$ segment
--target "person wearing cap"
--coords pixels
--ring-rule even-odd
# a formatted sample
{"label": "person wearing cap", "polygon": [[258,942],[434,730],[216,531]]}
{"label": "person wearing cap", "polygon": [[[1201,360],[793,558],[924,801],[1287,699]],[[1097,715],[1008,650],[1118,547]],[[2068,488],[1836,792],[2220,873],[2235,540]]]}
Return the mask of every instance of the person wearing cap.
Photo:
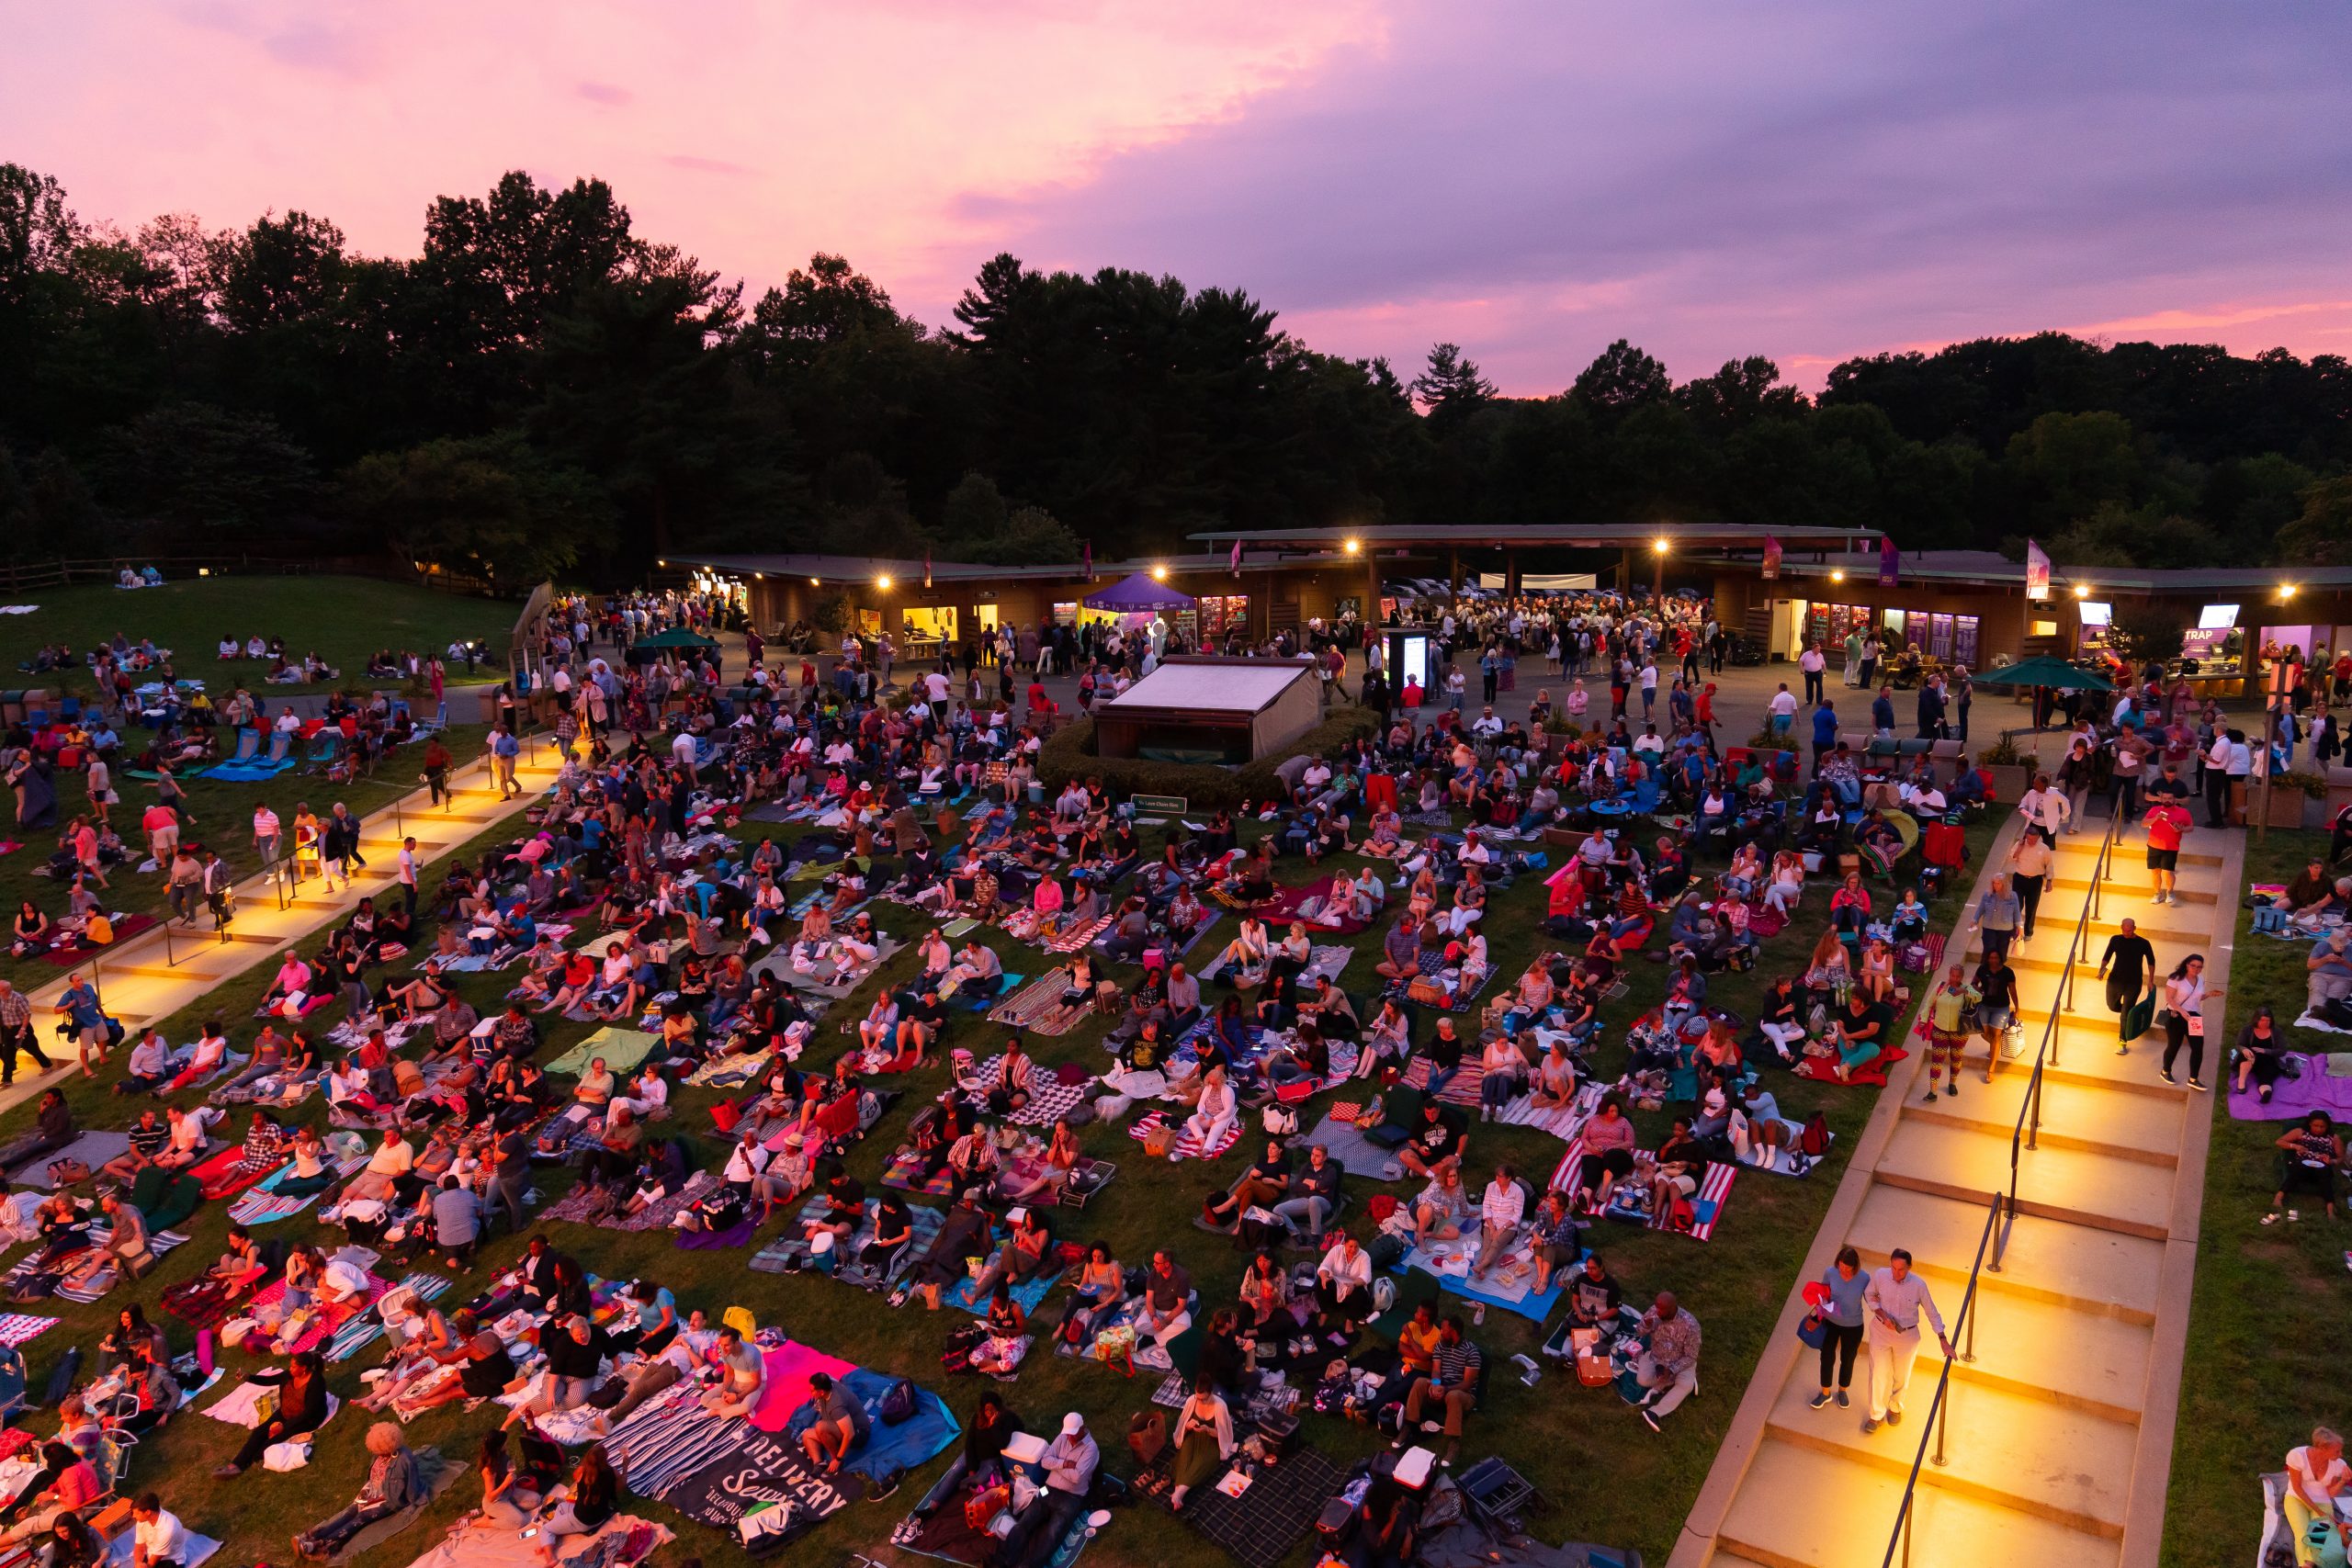
{"label": "person wearing cap", "polygon": [[813,1422],[801,1436],[802,1450],[809,1465],[824,1475],[838,1475],[844,1459],[866,1441],[870,1434],[870,1420],[861,1401],[824,1371],[817,1371],[809,1376],[810,1405],[817,1411]]}
{"label": "person wearing cap", "polygon": [[1085,1506],[1100,1461],[1100,1450],[1078,1412],[1066,1414],[1059,1435],[1047,1446],[1041,1463],[1047,1473],[1046,1483],[987,1559],[988,1568],[1040,1568],[1049,1561]]}

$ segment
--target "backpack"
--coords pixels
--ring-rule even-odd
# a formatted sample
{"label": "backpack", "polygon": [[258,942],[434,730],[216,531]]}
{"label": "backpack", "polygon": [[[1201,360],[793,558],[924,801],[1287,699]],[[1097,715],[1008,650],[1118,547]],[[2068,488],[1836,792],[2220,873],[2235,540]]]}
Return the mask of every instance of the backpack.
{"label": "backpack", "polygon": [[918,1404],[916,1389],[910,1379],[901,1378],[892,1384],[881,1400],[877,1413],[885,1426],[899,1425],[911,1418],[917,1413]]}
{"label": "backpack", "polygon": [[1829,1146],[1830,1137],[1824,1114],[1816,1111],[1804,1126],[1799,1139],[1799,1150],[1807,1157],[1816,1159],[1826,1155]]}

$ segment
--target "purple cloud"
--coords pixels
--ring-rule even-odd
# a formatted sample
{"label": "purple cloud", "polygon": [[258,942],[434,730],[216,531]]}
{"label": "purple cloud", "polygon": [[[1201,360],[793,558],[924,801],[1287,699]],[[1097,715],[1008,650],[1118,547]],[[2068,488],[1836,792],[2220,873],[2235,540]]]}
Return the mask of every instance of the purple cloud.
{"label": "purple cloud", "polygon": [[969,193],[959,207],[1005,228],[1011,247],[1036,265],[1130,265],[1252,289],[1321,347],[1417,361],[1432,336],[1456,337],[1512,390],[1557,390],[1609,338],[1630,334],[1689,376],[1742,352],[1770,352],[1791,366],[1911,343],[2185,313],[2242,344],[2278,326],[2303,342],[2347,324],[2339,260],[2352,238],[2352,116],[2335,70],[2352,44],[2352,13],[2284,6],[2137,7],[2124,28],[2110,13],[2004,4],[1943,14],[1815,1],[1710,14],[1519,1],[1487,7],[1412,6],[1393,18],[1386,49],[1345,53],[1308,84],[1266,96],[1238,118],[1108,160],[1085,186]]}
{"label": "purple cloud", "polygon": [[627,88],[601,82],[584,81],[576,85],[575,91],[580,97],[603,105],[613,107],[626,106],[632,101],[633,96]]}

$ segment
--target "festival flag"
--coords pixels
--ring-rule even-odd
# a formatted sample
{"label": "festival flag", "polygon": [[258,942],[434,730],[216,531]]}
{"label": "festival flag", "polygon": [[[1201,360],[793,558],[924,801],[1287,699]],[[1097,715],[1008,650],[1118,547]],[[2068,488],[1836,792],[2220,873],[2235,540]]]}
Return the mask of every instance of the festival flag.
{"label": "festival flag", "polygon": [[1230,555],[1230,566],[1233,575],[1238,579],[1243,554],[1243,544],[1238,537],[1233,544]]}
{"label": "festival flag", "polygon": [[2051,589],[2051,560],[2035,540],[2029,538],[2027,542],[2026,561],[2026,598],[2030,601],[2045,601],[2049,599]]}
{"label": "festival flag", "polygon": [[1766,581],[1776,580],[1779,576],[1782,555],[1782,547],[1776,536],[1768,535],[1763,548],[1761,576]]}
{"label": "festival flag", "polygon": [[1084,575],[1090,581],[1093,578],[1093,573],[1091,539],[1084,543]]}
{"label": "festival flag", "polygon": [[1898,582],[1899,551],[1890,536],[1882,535],[1878,580],[1881,586],[1894,587]]}
{"label": "festival flag", "polygon": [[923,586],[927,591],[933,587],[933,560],[931,547],[926,544],[923,574]]}

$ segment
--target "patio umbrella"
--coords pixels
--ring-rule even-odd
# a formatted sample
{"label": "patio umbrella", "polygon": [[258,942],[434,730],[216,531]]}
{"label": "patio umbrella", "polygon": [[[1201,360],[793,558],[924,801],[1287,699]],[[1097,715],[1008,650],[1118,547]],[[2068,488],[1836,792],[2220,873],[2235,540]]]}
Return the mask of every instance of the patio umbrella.
{"label": "patio umbrella", "polygon": [[[2017,688],[2113,691],[2113,683],[2102,675],[2045,654],[1970,678],[1978,686]],[[2043,710],[2040,697],[2033,699],[2034,729],[2039,732]]]}
{"label": "patio umbrella", "polygon": [[2015,664],[1970,675],[1973,685],[1991,687],[2025,687],[2108,691],[2113,689],[2112,682],[2101,675],[2056,658],[2044,655],[2026,660]]}

